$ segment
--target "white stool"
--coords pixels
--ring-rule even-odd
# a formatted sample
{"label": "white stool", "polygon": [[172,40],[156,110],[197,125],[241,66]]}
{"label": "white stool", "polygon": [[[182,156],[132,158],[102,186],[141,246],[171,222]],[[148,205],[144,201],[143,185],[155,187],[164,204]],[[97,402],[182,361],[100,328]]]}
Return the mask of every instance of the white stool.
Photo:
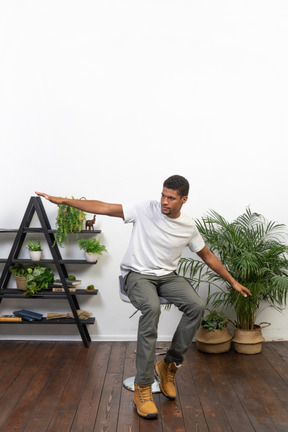
{"label": "white stool", "polygon": [[[131,303],[131,302],[124,289],[124,281],[123,276],[119,276],[119,280],[120,296],[121,300],[127,303]],[[134,384],[135,376],[133,376],[128,378],[123,381],[123,385],[127,390],[134,391]],[[159,381],[158,381],[155,376],[154,382],[152,385],[152,393],[157,393],[161,392],[160,387]],[[162,305],[171,305],[171,302],[165,298],[159,296],[161,306]],[[166,354],[165,350],[164,352],[158,353],[157,354],[157,355]],[[159,347],[160,348],[156,347],[156,349],[160,349],[163,351],[163,348]]]}

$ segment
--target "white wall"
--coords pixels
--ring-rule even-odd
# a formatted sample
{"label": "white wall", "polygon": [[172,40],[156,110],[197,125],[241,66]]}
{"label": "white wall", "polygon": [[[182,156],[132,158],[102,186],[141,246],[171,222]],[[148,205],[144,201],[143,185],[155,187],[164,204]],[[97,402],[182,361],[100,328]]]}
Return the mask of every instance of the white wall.
{"label": "white wall", "polygon": [[[247,206],[271,219],[287,224],[286,185],[288,122],[288,65],[287,52],[288,30],[288,4],[286,0],[148,0],[144,1],[126,0],[87,1],[63,0],[1,0],[0,5],[0,132],[1,152],[0,227],[18,227],[30,197],[38,190],[57,195],[93,198],[111,202],[128,202],[136,199],[159,198],[164,178],[176,173],[186,176],[191,182],[191,195],[184,211],[196,219],[211,207],[229,218],[236,218]],[[95,283],[100,292],[81,306],[93,312],[98,320],[91,330],[93,340],[135,339],[138,316],[128,319],[134,308],[121,302],[118,295],[119,264],[127,246],[131,227],[121,221],[98,216],[97,227],[103,231],[102,238],[110,252],[96,266],[69,270],[81,277],[85,283]],[[265,332],[266,338],[287,339],[287,309],[282,315],[269,309],[260,318],[273,323]],[[169,339],[179,319],[178,311],[163,312],[159,332],[159,338]],[[47,338],[78,338],[78,331],[46,326]],[[68,310],[65,302],[45,304],[36,301],[28,307],[49,312]],[[27,329],[3,325],[1,329],[2,337],[25,337]],[[27,302],[6,300],[2,305],[9,311],[28,306]],[[57,209],[52,203],[44,202],[50,221],[53,226]],[[13,237],[7,236],[1,246],[1,256],[6,254]],[[79,257],[81,252],[72,246],[63,253]],[[42,337],[40,331],[29,327],[29,337]]]}

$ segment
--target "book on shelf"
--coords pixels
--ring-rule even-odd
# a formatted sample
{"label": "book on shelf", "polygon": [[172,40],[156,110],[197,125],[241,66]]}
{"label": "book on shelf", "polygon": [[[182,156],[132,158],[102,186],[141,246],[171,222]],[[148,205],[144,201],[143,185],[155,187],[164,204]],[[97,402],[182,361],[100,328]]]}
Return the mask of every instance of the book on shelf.
{"label": "book on shelf", "polygon": [[20,322],[22,321],[22,317],[18,316],[17,316],[13,314],[14,315],[1,315],[0,317],[0,321],[5,322]]}
{"label": "book on shelf", "polygon": [[40,314],[32,311],[26,310],[21,310],[17,311],[14,311],[13,314],[22,318],[27,321],[37,320],[41,320],[43,318],[43,314]]}
{"label": "book on shelf", "polygon": [[[65,280],[68,286],[74,286],[79,285],[83,282],[82,281],[77,279],[73,280],[69,280],[67,277]],[[56,279],[54,285],[54,286],[58,284],[61,284],[61,286],[63,285],[60,279]]]}
{"label": "book on shelf", "polygon": [[[52,292],[65,292],[65,290],[63,286],[62,285],[58,287],[53,286],[55,287],[52,287]],[[76,286],[68,286],[69,291],[72,292],[76,292]]]}

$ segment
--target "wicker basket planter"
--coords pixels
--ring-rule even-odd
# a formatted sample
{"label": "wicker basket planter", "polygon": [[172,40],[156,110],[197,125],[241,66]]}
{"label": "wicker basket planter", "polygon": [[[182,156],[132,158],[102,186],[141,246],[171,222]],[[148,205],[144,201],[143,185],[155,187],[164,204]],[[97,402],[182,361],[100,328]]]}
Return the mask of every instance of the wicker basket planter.
{"label": "wicker basket planter", "polygon": [[26,285],[26,278],[24,277],[20,277],[15,275],[16,285],[18,290],[26,291],[27,290]]}
{"label": "wicker basket planter", "polygon": [[211,330],[204,328],[200,328],[195,336],[196,344],[198,350],[202,352],[213,354],[217,354],[222,353],[229,351],[231,343],[232,336],[229,331],[227,327],[223,329],[219,329]]}
{"label": "wicker basket planter", "polygon": [[235,328],[233,340],[234,346],[234,350],[239,353],[244,354],[259,354],[262,350],[262,342],[265,340],[262,335],[262,329],[261,325],[255,325],[255,328],[251,330],[241,329]]}

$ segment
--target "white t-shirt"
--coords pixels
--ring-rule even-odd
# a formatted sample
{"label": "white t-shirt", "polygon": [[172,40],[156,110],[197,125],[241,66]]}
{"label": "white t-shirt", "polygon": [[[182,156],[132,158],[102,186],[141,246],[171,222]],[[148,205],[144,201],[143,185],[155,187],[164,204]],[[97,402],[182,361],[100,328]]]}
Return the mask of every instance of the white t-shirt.
{"label": "white t-shirt", "polygon": [[143,274],[157,276],[162,276],[175,271],[184,248],[188,246],[192,252],[199,252],[205,245],[204,241],[192,219],[186,215],[181,213],[179,217],[174,219],[164,215],[161,211],[160,203],[156,201],[145,201],[145,202],[123,205],[124,223],[133,223],[133,228],[129,245],[121,264],[121,272],[124,277],[131,270]]}

